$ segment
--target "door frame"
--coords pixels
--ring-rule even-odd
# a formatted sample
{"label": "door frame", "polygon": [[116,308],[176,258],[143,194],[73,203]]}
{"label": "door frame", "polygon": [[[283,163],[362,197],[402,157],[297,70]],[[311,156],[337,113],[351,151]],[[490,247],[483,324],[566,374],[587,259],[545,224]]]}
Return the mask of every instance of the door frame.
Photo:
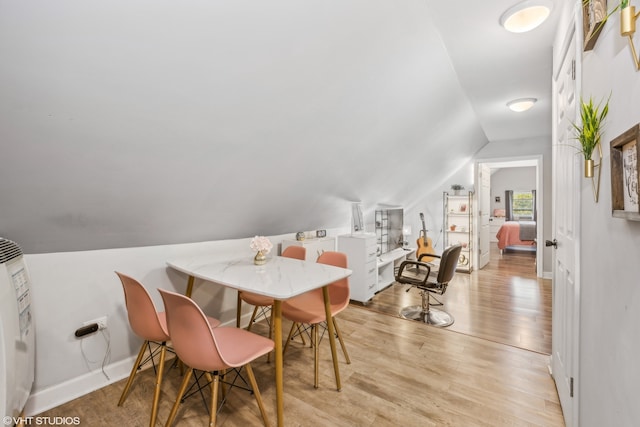
{"label": "door frame", "polygon": [[[536,208],[538,213],[537,224],[537,228],[536,273],[537,277],[544,277],[544,224],[544,190],[543,155],[530,155],[528,156],[515,156],[499,158],[481,159],[475,161],[474,168],[474,180],[477,180],[479,168],[479,164],[484,164],[492,168],[505,167],[529,167],[534,166],[536,169]],[[480,236],[479,232],[480,226],[480,221],[478,209],[480,204],[476,198],[476,203],[474,203],[474,216],[475,220],[474,229],[474,241],[478,243],[474,247],[473,255],[475,265],[479,265],[479,258]],[[476,182],[474,187],[479,188],[481,183]],[[475,197],[482,197],[477,193]]]}

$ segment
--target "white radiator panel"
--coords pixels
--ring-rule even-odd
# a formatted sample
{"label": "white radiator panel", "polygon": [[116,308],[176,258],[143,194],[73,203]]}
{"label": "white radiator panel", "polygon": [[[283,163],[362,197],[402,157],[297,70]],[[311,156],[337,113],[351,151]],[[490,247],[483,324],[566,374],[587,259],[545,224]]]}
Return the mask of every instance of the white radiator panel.
{"label": "white radiator panel", "polygon": [[23,410],[30,394],[34,379],[35,353],[35,333],[32,313],[29,274],[20,248],[13,242],[0,238],[0,413],[4,417],[17,417]]}

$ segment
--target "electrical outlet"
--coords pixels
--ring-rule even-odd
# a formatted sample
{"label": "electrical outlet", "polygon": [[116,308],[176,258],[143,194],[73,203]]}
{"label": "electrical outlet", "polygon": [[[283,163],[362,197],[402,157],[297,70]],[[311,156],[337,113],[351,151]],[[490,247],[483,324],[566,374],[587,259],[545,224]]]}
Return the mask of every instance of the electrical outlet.
{"label": "electrical outlet", "polygon": [[99,318],[84,322],[83,325],[89,325],[94,323],[98,325],[98,329],[101,330],[106,329],[108,325],[107,324],[107,316],[104,316]]}

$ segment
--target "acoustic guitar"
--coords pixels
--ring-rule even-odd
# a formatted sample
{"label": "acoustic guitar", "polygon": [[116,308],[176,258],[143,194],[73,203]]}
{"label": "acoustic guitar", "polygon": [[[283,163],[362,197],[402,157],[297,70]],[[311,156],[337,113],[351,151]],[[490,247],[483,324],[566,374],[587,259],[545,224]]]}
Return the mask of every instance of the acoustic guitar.
{"label": "acoustic guitar", "polygon": [[424,256],[421,260],[420,256],[426,254],[435,254],[435,251],[432,242],[431,238],[427,237],[427,232],[425,224],[424,217],[423,213],[420,213],[420,217],[422,224],[422,229],[418,238],[417,241],[416,259],[425,262],[431,262],[436,258],[432,257]]}

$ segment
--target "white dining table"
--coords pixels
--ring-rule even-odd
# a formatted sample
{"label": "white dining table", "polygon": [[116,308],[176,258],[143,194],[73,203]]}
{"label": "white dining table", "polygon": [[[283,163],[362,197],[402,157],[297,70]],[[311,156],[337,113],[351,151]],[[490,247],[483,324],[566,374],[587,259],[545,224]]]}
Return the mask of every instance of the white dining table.
{"label": "white dining table", "polygon": [[[331,319],[328,285],[351,275],[351,270],[319,263],[277,256],[270,257],[264,265],[255,265],[251,255],[225,260],[217,260],[212,256],[201,255],[168,261],[166,265],[189,276],[185,294],[190,298],[196,278],[221,285],[241,291],[246,291],[269,297],[274,299],[273,313],[275,350],[275,366],[277,421],[278,426],[284,426],[283,377],[282,322],[281,301],[322,287],[327,319]],[[327,321],[328,332],[334,368],[337,391],[341,390],[341,386],[335,340],[333,322]]]}

